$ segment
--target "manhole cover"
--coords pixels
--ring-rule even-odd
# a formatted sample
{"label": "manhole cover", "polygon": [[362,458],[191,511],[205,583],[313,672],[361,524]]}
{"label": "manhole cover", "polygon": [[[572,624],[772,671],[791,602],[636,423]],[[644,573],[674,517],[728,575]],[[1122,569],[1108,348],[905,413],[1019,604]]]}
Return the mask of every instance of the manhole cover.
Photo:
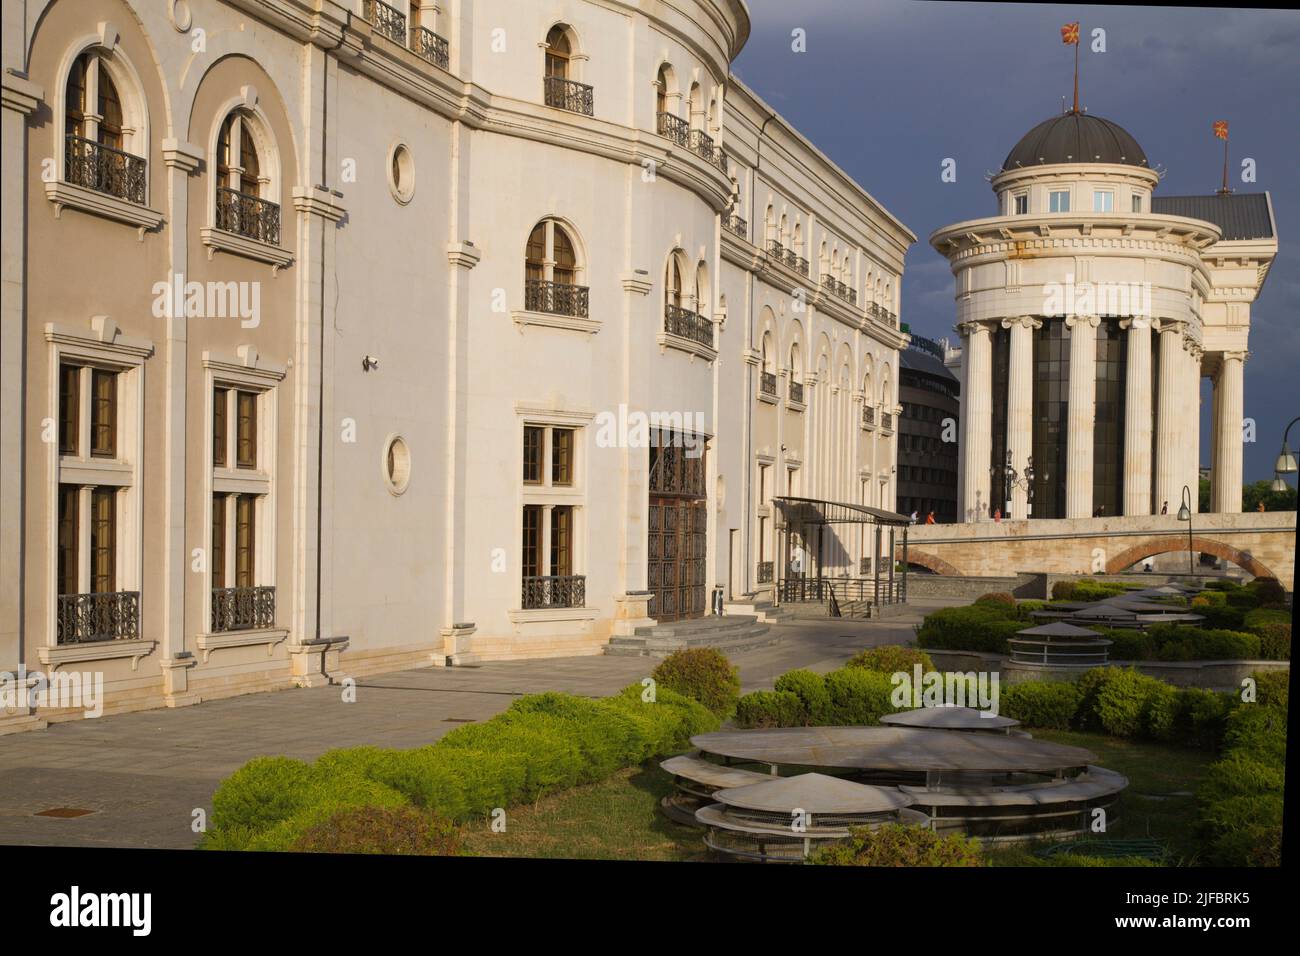
{"label": "manhole cover", "polygon": [[33,815],[40,816],[58,818],[74,818],[93,813],[96,811],[88,809],[69,807],[57,807],[37,812]]}

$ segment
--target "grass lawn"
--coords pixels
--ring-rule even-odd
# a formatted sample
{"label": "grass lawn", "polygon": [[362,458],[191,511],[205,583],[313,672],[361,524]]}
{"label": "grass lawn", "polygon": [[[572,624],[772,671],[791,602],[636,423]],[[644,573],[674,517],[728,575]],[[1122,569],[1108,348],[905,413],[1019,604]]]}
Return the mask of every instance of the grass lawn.
{"label": "grass lawn", "polygon": [[[705,861],[709,858],[702,842],[702,831],[673,823],[661,813],[658,802],[672,790],[671,777],[654,762],[619,772],[601,783],[575,788],[508,811],[506,833],[493,833],[488,820],[462,826],[462,839],[469,850],[479,856],[667,861]],[[1108,835],[1114,838],[1154,838],[1168,846],[1173,864],[1196,863],[1195,810],[1194,793],[1212,753],[1084,733],[1036,730],[1034,737],[1084,747],[1097,754],[1099,764],[1127,775],[1131,784],[1122,799],[1120,824]],[[988,851],[989,864],[1013,866],[1038,862],[1025,846]]]}
{"label": "grass lawn", "polygon": [[462,826],[462,839],[467,848],[479,856],[673,861],[706,860],[703,831],[674,823],[661,813],[658,802],[672,791],[672,779],[655,761],[638,768],[626,769],[601,782],[571,789],[539,800],[536,804],[507,810],[505,833],[493,833],[489,821]]}

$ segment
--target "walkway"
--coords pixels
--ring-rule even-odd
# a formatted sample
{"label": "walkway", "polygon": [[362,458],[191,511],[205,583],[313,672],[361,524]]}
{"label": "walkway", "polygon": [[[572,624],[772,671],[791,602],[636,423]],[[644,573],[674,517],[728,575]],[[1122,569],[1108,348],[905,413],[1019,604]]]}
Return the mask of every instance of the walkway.
{"label": "walkway", "polygon": [[[354,703],[344,703],[340,686],[253,694],[172,710],[163,709],[52,725],[44,730],[0,737],[0,844],[188,848],[197,842],[190,826],[196,807],[211,815],[211,794],[220,781],[254,756],[275,753],[310,761],[329,749],[367,744],[404,748],[426,744],[467,721],[482,721],[505,709],[518,695],[551,690],[603,697],[648,675],[656,663],[653,659],[603,656],[484,664],[476,667],[409,670],[359,680]],[[797,666],[827,672],[864,647],[909,642],[924,610],[917,606],[902,617],[877,622],[847,621],[804,622],[779,626],[783,642],[735,656],[745,691],[770,688],[778,675]],[[41,811],[67,807],[95,811],[72,819],[34,815]]]}

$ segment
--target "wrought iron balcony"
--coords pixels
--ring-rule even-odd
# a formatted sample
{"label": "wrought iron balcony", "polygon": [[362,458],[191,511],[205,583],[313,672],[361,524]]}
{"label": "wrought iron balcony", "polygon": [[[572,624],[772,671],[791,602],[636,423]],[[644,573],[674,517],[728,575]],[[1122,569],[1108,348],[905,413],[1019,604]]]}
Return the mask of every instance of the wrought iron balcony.
{"label": "wrought iron balcony", "polygon": [[141,205],[146,202],[147,161],[143,158],[74,134],[68,134],[66,138],[65,167],[65,182],[90,189]]}
{"label": "wrought iron balcony", "polygon": [[448,70],[450,65],[448,41],[441,36],[422,26],[412,26],[410,31],[409,44],[411,50],[423,59],[444,70]]}
{"label": "wrought iron balcony", "polygon": [[774,566],[774,562],[770,561],[758,562],[757,569],[757,582],[762,585],[773,582]]}
{"label": "wrought iron balcony", "polygon": [[748,233],[748,224],[746,219],[733,214],[727,218],[725,222],[726,228],[735,235],[743,239],[747,239]]}
{"label": "wrought iron balcony", "polygon": [[275,624],[276,589],[270,586],[252,587],[220,588],[212,590],[211,629],[212,633],[272,628]]}
{"label": "wrought iron balcony", "polygon": [[728,160],[725,152],[718,146],[713,138],[702,130],[691,130],[689,134],[688,148],[705,160],[718,168],[725,173],[728,168]]}
{"label": "wrought iron balcony", "polygon": [[803,383],[792,379],[789,383],[789,397],[790,401],[802,404],[804,401],[804,387]]}
{"label": "wrought iron balcony", "polygon": [[882,428],[886,430],[892,430],[893,426],[893,417],[891,413],[887,412],[882,412],[881,419]]}
{"label": "wrought iron balcony", "polygon": [[522,609],[557,608],[585,608],[585,575],[573,575],[571,576],[541,576],[523,577],[522,582]]}
{"label": "wrought iron balcony", "polygon": [[875,410],[873,406],[864,404],[862,416],[862,422],[864,427],[874,427],[875,423]]}
{"label": "wrought iron balcony", "polygon": [[884,315],[884,311],[880,305],[874,301],[866,305],[865,310],[870,317],[878,319],[883,319]]}
{"label": "wrought iron balcony", "polygon": [[56,621],[56,640],[59,645],[67,645],[139,638],[140,632],[140,608],[138,591],[123,591],[61,595],[57,598]]}
{"label": "wrought iron balcony", "polygon": [[766,395],[775,396],[777,391],[777,378],[774,372],[762,371],[760,377],[760,389],[761,393]]}
{"label": "wrought iron balcony", "polygon": [[406,15],[380,0],[363,0],[363,16],[372,26],[374,31],[399,44],[405,45],[407,41]]}
{"label": "wrought iron balcony", "polygon": [[688,147],[690,140],[690,129],[687,121],[673,114],[660,111],[657,115],[657,131],[659,135],[663,136],[684,147]]}
{"label": "wrought iron balcony", "polygon": [[829,275],[824,275],[822,278],[822,285],[835,295],[845,301],[856,305],[857,297],[856,291],[845,283]]}
{"label": "wrought iron balcony", "polygon": [[594,115],[594,95],[592,86],[559,77],[544,77],[544,103],[548,106],[589,116]]}
{"label": "wrought iron balcony", "polygon": [[786,252],[785,248],[779,240],[772,239],[767,242],[767,250],[770,257],[778,261],[785,262]]}
{"label": "wrought iron balcony", "polygon": [[891,325],[897,327],[898,323],[898,318],[897,314],[887,309],[882,309],[885,321]]}
{"label": "wrought iron balcony", "polygon": [[798,255],[793,249],[784,249],[784,262],[790,268],[806,276],[809,274],[809,261],[803,257]]}
{"label": "wrought iron balcony", "polygon": [[711,348],[714,346],[714,329],[712,321],[703,316],[672,304],[665,304],[665,332],[682,337]]}
{"label": "wrought iron balcony", "polygon": [[529,311],[583,318],[587,318],[589,309],[589,287],[541,280],[528,279],[525,283],[525,309]]}
{"label": "wrought iron balcony", "polygon": [[281,223],[280,206],[276,203],[226,187],[218,187],[216,197],[216,228],[228,232],[237,234],[258,242],[274,245],[279,245]]}
{"label": "wrought iron balcony", "polygon": [[872,560],[870,557],[862,557],[860,560],[860,575],[866,576],[871,574]]}

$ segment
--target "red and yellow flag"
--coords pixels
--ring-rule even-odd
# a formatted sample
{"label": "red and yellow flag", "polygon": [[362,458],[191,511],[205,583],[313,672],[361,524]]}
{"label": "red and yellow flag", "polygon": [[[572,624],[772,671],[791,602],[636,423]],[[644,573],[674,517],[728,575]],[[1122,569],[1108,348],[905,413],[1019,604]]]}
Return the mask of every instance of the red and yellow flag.
{"label": "red and yellow flag", "polygon": [[1227,141],[1229,136],[1228,131],[1228,121],[1224,120],[1219,120],[1213,122],[1213,130],[1215,137]]}
{"label": "red and yellow flag", "polygon": [[1080,22],[1074,22],[1063,25],[1060,29],[1063,44],[1072,45],[1078,45],[1080,38]]}

